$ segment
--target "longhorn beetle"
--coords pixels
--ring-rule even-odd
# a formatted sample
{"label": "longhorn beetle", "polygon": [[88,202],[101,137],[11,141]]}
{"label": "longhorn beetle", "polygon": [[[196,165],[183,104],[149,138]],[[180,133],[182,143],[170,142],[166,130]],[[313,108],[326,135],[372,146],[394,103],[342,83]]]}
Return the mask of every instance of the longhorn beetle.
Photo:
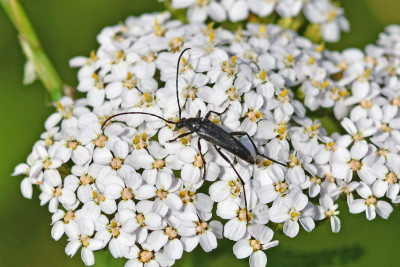
{"label": "longhorn beetle", "polygon": [[195,133],[199,136],[197,144],[199,152],[203,162],[204,171],[203,174],[203,180],[206,174],[206,163],[203,155],[201,151],[201,145],[200,140],[203,139],[212,145],[223,159],[228,162],[235,172],[239,179],[243,188],[246,215],[247,221],[248,219],[247,202],[245,189],[244,187],[245,183],[233,164],[221,150],[223,149],[251,164],[255,164],[255,159],[247,148],[237,139],[233,136],[247,136],[249,139],[254,149],[256,154],[282,166],[287,167],[287,165],[270,158],[260,153],[250,135],[244,131],[228,132],[208,119],[212,112],[213,113],[221,117],[228,109],[229,105],[223,112],[209,111],[204,118],[200,117],[202,112],[199,109],[197,116],[192,118],[182,118],[179,98],[178,87],[179,66],[183,54],[191,48],[186,48],[181,53],[178,59],[176,75],[176,95],[179,112],[179,120],[175,122],[165,119],[158,115],[145,112],[127,112],[119,113],[109,117],[102,125],[103,130],[108,121],[118,116],[124,115],[139,114],[147,115],[156,117],[168,123],[176,125],[175,131],[185,127],[190,131],[185,133],[184,133],[167,142],[172,142],[189,135]]}

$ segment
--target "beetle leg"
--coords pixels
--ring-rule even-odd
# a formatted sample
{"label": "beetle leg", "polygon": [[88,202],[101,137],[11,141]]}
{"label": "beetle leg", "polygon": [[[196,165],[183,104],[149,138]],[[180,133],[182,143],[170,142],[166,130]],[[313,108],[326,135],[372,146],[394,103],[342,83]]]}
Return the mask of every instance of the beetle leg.
{"label": "beetle leg", "polygon": [[248,213],[247,200],[246,196],[245,183],[244,181],[236,169],[233,164],[228,158],[228,157],[219,150],[216,145],[213,145],[216,150],[223,159],[227,162],[228,162],[235,172],[239,179],[241,183],[243,188],[243,192],[245,205],[246,217],[247,223],[249,223]]}
{"label": "beetle leg", "polygon": [[167,141],[167,143],[169,143],[177,140],[181,138],[189,135],[195,132],[187,132],[185,133],[184,133],[180,135],[173,139]]}
{"label": "beetle leg", "polygon": [[201,115],[201,110],[199,110],[196,116],[196,118],[199,118]]}
{"label": "beetle leg", "polygon": [[203,155],[201,151],[201,141],[200,143],[201,138],[199,136],[197,144],[198,145],[198,149],[203,163],[203,169],[204,167],[203,174],[203,180],[205,180],[206,174],[206,163]]}
{"label": "beetle leg", "polygon": [[252,144],[255,151],[257,155],[261,156],[273,162],[285,167],[288,167],[287,164],[282,163],[268,157],[260,153],[253,140],[247,132],[239,131],[235,132],[231,132],[230,134],[233,136],[244,136],[246,135],[249,139]]}
{"label": "beetle leg", "polygon": [[207,120],[208,118],[211,114],[212,113],[216,114],[216,115],[220,116],[227,112],[230,106],[230,104],[223,112],[209,111],[208,112],[205,117]]}

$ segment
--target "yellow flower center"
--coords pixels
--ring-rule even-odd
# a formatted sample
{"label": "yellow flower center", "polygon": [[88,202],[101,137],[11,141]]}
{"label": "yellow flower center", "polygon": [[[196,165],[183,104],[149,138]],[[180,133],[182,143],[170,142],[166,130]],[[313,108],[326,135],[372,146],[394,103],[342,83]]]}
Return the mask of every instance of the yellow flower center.
{"label": "yellow flower center", "polygon": [[387,155],[388,157],[389,151],[385,149],[379,149],[377,152],[378,155],[381,156],[385,157],[386,159]]}
{"label": "yellow flower center", "polygon": [[155,20],[154,27],[154,32],[153,32],[155,36],[164,36],[165,32],[166,34],[166,29],[159,25],[158,20]]}
{"label": "yellow flower center", "polygon": [[331,141],[331,142],[326,143],[325,148],[327,151],[336,151],[336,146],[335,142]]}
{"label": "yellow flower center", "polygon": [[117,238],[120,234],[120,232],[119,228],[116,228],[111,230],[111,234],[113,238]]}
{"label": "yellow flower center", "polygon": [[264,81],[267,76],[267,72],[264,70],[259,74],[259,78]]}
{"label": "yellow flower center", "polygon": [[49,168],[52,164],[52,163],[49,158],[47,159],[45,159],[43,163],[43,168],[48,169],[49,169]]}
{"label": "yellow flower center", "polygon": [[140,135],[135,135],[133,141],[133,147],[136,147],[136,149],[142,149],[147,147],[147,136],[146,132],[144,132]]}
{"label": "yellow flower center", "polygon": [[157,54],[155,52],[152,52],[142,55],[142,60],[149,63],[155,61],[157,58]]}
{"label": "yellow flower center", "polygon": [[254,122],[260,120],[262,116],[262,112],[258,110],[254,110],[250,109],[245,115],[252,121]]}
{"label": "yellow flower center", "polygon": [[98,197],[98,201],[100,202],[104,202],[106,199],[104,195],[105,194],[100,194]]}
{"label": "yellow flower center", "polygon": [[86,185],[90,184],[94,182],[94,180],[90,175],[86,174],[85,174],[80,177],[80,181],[82,185]]}
{"label": "yellow flower center", "polygon": [[45,144],[46,146],[50,146],[54,144],[54,140],[52,136],[47,136],[45,140]]}
{"label": "yellow flower center", "polygon": [[289,157],[289,163],[288,163],[290,168],[294,168],[296,166],[300,165],[300,162],[298,158],[292,154]]}
{"label": "yellow flower center", "polygon": [[392,105],[396,106],[400,108],[400,96],[391,100],[391,105]]}
{"label": "yellow flower center", "polygon": [[302,213],[295,210],[291,210],[290,212],[290,216],[291,220],[295,221],[295,220],[299,219],[298,218],[301,214]]}
{"label": "yellow flower center", "polygon": [[262,158],[257,158],[256,160],[256,164],[260,167],[267,167],[271,165],[273,163],[271,162],[273,161]]}
{"label": "yellow flower center", "polygon": [[141,213],[137,215],[136,216],[137,223],[143,227],[146,226],[145,221],[145,216]]}
{"label": "yellow flower center", "polygon": [[154,257],[154,256],[153,252],[145,250],[139,253],[139,261],[142,262],[146,263],[151,261]]}
{"label": "yellow flower center", "polygon": [[62,196],[62,188],[61,187],[57,187],[55,190],[54,195],[59,197]]}
{"label": "yellow flower center", "polygon": [[70,210],[69,211],[65,213],[64,220],[65,223],[68,223],[75,218],[74,212]]}
{"label": "yellow flower center", "polygon": [[153,166],[152,164],[153,168],[158,169],[156,170],[161,169],[165,166],[165,164],[164,160],[158,159],[156,159],[153,164]]}
{"label": "yellow flower center", "polygon": [[196,222],[197,226],[196,227],[196,233],[197,235],[202,234],[204,234],[207,229],[208,231],[209,227],[207,223],[208,222]]}
{"label": "yellow flower center", "polygon": [[200,154],[198,154],[195,158],[195,160],[193,164],[195,167],[202,168],[204,167],[204,163]]}
{"label": "yellow flower center", "polygon": [[194,100],[196,97],[196,93],[197,95],[198,90],[197,88],[191,87],[188,86],[185,90],[184,88],[183,94],[186,99],[190,99]]}
{"label": "yellow flower center", "polygon": [[287,126],[285,122],[282,123],[276,127],[274,131],[278,135],[278,139],[281,140],[285,139],[288,136],[289,132],[287,130]]}
{"label": "yellow flower center", "polygon": [[80,236],[80,240],[81,244],[85,247],[88,247],[89,245],[89,236]]}
{"label": "yellow flower center", "polygon": [[251,221],[253,217],[252,213],[250,212],[247,213],[247,217],[246,214],[246,210],[244,209],[242,209],[238,211],[238,217],[239,221]]}
{"label": "yellow flower center", "polygon": [[317,185],[317,184],[321,184],[321,178],[317,177],[311,177],[310,180],[312,182]]}
{"label": "yellow flower center", "polygon": [[335,215],[335,212],[333,210],[329,209],[329,210],[325,212],[326,219],[327,218],[329,218]]}
{"label": "yellow flower center", "polygon": [[183,203],[187,205],[188,203],[193,202],[195,198],[194,197],[194,192],[189,190],[182,189],[179,194],[179,196],[182,200]]}
{"label": "yellow flower center", "polygon": [[177,230],[176,230],[173,228],[169,226],[165,228],[164,232],[168,237],[169,240],[171,240],[175,239],[178,235]]}
{"label": "yellow flower center", "polygon": [[231,60],[231,62],[225,61],[223,61],[222,65],[221,70],[226,73],[228,77],[231,77],[235,72],[235,66],[236,56],[233,56]]}
{"label": "yellow flower center", "polygon": [[176,37],[172,38],[169,42],[169,46],[171,51],[175,53],[176,52],[180,51],[181,48],[183,44],[183,42],[182,38],[178,37]]}
{"label": "yellow flower center", "polygon": [[291,66],[293,62],[293,56],[294,55],[290,54],[287,56],[286,65],[287,67]]}
{"label": "yellow flower center", "polygon": [[352,170],[353,171],[357,171],[361,169],[362,165],[362,163],[357,160],[354,159],[352,160],[348,163],[350,167]]}
{"label": "yellow flower center", "polygon": [[304,130],[307,135],[311,138],[318,136],[319,131],[318,129],[320,125],[321,124],[317,124],[315,125],[311,125],[313,126],[308,125],[304,127]]}
{"label": "yellow flower center", "polygon": [[274,183],[275,191],[276,191],[283,195],[286,194],[286,193],[288,189],[288,184],[287,184],[283,182],[279,182],[279,184]]}
{"label": "yellow flower center", "polygon": [[156,193],[157,197],[161,199],[161,200],[166,198],[168,195],[168,191],[162,190],[157,190]]}
{"label": "yellow flower center", "polygon": [[365,202],[368,206],[375,205],[377,204],[377,200],[376,197],[372,196],[369,196],[366,200],[366,202]]}
{"label": "yellow flower center", "polygon": [[370,100],[362,100],[360,103],[361,107],[365,109],[369,109],[373,106],[373,102]]}
{"label": "yellow flower center", "polygon": [[239,93],[237,92],[235,87],[231,87],[230,89],[226,91],[226,93],[231,101],[237,100],[239,97]]}
{"label": "yellow flower center", "polygon": [[123,160],[119,158],[113,158],[110,164],[112,169],[117,170],[121,168],[123,163]]}
{"label": "yellow flower center", "polygon": [[241,189],[241,184],[239,180],[232,180],[228,182],[229,188],[230,186],[230,191],[232,195],[232,197],[233,197],[240,193]]}
{"label": "yellow flower center", "polygon": [[97,88],[101,90],[104,89],[104,85],[102,81],[100,80],[99,79],[98,75],[95,73],[93,73],[92,76],[95,81],[95,85]]}
{"label": "yellow flower center", "polygon": [[68,148],[72,148],[70,149],[75,150],[79,144],[77,141],[69,141],[67,144]]}
{"label": "yellow flower center", "polygon": [[250,239],[249,241],[250,245],[253,249],[253,251],[257,251],[261,249],[262,247],[260,241],[255,239]]}
{"label": "yellow flower center", "polygon": [[353,140],[354,140],[358,141],[356,140],[361,141],[363,140],[363,134],[359,132],[360,133],[357,133],[353,134]]}
{"label": "yellow flower center", "polygon": [[381,128],[383,132],[388,132],[388,133],[392,132],[392,128],[386,123],[382,123]]}
{"label": "yellow flower center", "polygon": [[387,175],[386,173],[386,181],[390,184],[392,184],[397,183],[398,179],[397,175],[395,173],[391,172],[390,171]]}
{"label": "yellow flower center", "polygon": [[134,193],[133,195],[132,189],[128,188],[124,188],[121,193],[121,195],[122,199],[126,201],[132,199],[133,199]]}
{"label": "yellow flower center", "polygon": [[132,76],[133,75],[129,72],[128,71],[127,79],[124,81],[123,86],[124,87],[129,88],[127,89],[132,89],[136,87],[138,82],[136,78]]}
{"label": "yellow flower center", "polygon": [[102,135],[100,135],[95,141],[95,145],[98,147],[102,148],[105,146],[105,142],[109,139],[106,136]]}

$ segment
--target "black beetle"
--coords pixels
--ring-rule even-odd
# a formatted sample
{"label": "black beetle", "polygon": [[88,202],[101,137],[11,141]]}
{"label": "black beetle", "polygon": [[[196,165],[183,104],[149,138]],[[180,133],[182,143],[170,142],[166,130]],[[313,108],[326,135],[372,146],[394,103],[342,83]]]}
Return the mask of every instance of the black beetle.
{"label": "black beetle", "polygon": [[256,154],[282,166],[287,167],[287,165],[270,158],[260,153],[251,137],[250,137],[248,133],[242,131],[232,132],[228,132],[208,119],[212,112],[220,117],[228,110],[229,106],[222,112],[210,111],[202,119],[200,109],[196,117],[192,118],[182,118],[181,114],[181,110],[178,93],[178,87],[179,65],[183,54],[191,48],[186,48],[181,53],[178,59],[176,77],[176,94],[179,111],[179,120],[176,122],[165,119],[158,115],[145,112],[127,112],[119,113],[109,117],[102,125],[102,130],[108,121],[118,116],[125,115],[140,114],[153,116],[171,124],[175,124],[175,131],[186,127],[189,131],[180,135],[173,139],[167,142],[172,142],[191,134],[195,133],[199,136],[198,141],[198,149],[203,162],[204,169],[203,176],[203,180],[206,174],[206,166],[204,157],[201,151],[201,145],[200,140],[203,139],[212,145],[223,159],[229,163],[237,175],[243,187],[243,191],[246,213],[247,215],[247,203],[246,194],[244,186],[245,183],[233,164],[221,150],[223,149],[251,164],[255,164],[255,159],[249,150],[237,139],[233,136],[247,136],[249,139],[254,149]]}

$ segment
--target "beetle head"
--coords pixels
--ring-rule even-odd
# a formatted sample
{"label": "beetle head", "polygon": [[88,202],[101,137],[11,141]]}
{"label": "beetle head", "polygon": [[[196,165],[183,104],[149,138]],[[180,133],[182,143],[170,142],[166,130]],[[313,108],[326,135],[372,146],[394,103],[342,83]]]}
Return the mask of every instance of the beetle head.
{"label": "beetle head", "polygon": [[181,118],[176,124],[175,130],[178,130],[186,126],[187,122],[187,119],[185,118]]}

